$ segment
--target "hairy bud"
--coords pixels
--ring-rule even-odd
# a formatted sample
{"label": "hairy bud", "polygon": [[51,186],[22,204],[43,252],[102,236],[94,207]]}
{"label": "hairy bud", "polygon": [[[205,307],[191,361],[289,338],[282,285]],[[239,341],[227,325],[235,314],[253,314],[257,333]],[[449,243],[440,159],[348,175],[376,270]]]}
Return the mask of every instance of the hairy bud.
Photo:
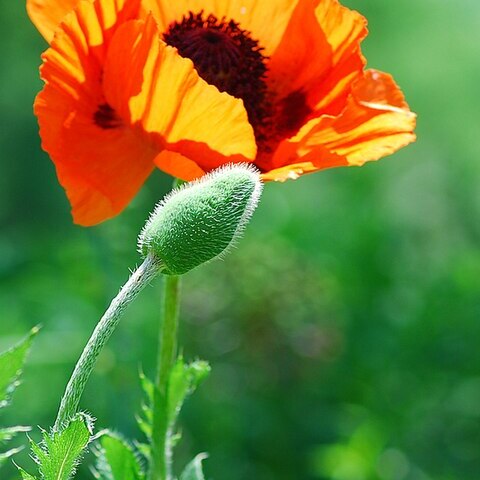
{"label": "hairy bud", "polygon": [[243,164],[224,166],[198,180],[175,189],[158,204],[146,224],[139,237],[139,251],[143,256],[152,255],[160,260],[163,266],[163,273],[175,275],[180,275],[225,253],[241,234],[256,208],[262,189],[262,184],[259,174],[253,167]]}

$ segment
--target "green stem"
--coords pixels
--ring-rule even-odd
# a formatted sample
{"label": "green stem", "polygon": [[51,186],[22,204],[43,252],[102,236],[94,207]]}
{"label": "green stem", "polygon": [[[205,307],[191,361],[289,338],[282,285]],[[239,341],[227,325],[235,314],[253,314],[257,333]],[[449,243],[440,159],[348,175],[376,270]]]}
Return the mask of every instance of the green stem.
{"label": "green stem", "polygon": [[153,425],[151,443],[151,458],[149,480],[172,480],[171,463],[172,451],[170,425],[168,419],[168,385],[170,374],[176,358],[179,305],[180,276],[165,276],[162,316],[162,322],[160,326],[157,372],[153,411]]}
{"label": "green stem", "polygon": [[127,307],[153,278],[159,273],[161,266],[159,260],[149,255],[144,261],[132,274],[113,301],[97,325],[76,365],[62,398],[54,428],[58,432],[77,412],[80,399],[100,353],[118,324],[121,317]]}
{"label": "green stem", "polygon": [[163,319],[160,331],[157,371],[157,377],[156,382],[159,389],[162,393],[166,393],[168,378],[176,357],[179,309],[180,287],[180,276],[166,275],[164,282],[164,296],[162,316]]}

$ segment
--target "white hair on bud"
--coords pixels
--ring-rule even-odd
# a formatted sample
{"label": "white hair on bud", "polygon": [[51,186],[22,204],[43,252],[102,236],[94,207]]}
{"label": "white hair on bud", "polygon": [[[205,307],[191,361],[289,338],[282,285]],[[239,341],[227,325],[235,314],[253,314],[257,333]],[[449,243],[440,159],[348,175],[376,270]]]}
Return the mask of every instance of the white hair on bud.
{"label": "white hair on bud", "polygon": [[189,183],[185,183],[174,189],[168,194],[158,203],[149,217],[138,238],[138,250],[143,255],[152,247],[151,243],[152,239],[151,230],[152,225],[157,218],[162,213],[162,209],[175,198],[181,196],[189,191],[218,179],[223,175],[238,172],[242,174],[246,174],[251,177],[253,188],[240,219],[235,220],[237,224],[233,235],[228,245],[222,251],[203,263],[210,261],[217,258],[223,258],[230,249],[234,245],[245,229],[257,206],[263,189],[263,184],[260,178],[259,171],[256,167],[248,163],[239,163],[237,164],[229,164],[222,166],[198,179]]}

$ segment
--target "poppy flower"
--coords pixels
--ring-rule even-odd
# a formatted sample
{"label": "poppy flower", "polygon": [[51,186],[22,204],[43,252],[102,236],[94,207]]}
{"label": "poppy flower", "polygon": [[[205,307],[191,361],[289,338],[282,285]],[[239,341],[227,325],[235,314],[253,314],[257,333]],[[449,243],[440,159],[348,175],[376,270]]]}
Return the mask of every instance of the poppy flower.
{"label": "poppy flower", "polygon": [[335,0],[27,0],[27,8],[32,19],[51,46],[43,56],[42,77],[47,83],[35,102],[43,146],[55,163],[60,181],[65,188],[72,204],[75,222],[83,224],[94,224],[116,214],[128,203],[155,165],[166,172],[188,181],[224,163],[235,161],[251,161],[260,169],[264,180],[284,180],[330,167],[356,165],[381,158],[414,141],[415,115],[410,111],[401,91],[389,74],[367,69],[359,45],[367,34],[366,21],[359,13],[342,6]]}

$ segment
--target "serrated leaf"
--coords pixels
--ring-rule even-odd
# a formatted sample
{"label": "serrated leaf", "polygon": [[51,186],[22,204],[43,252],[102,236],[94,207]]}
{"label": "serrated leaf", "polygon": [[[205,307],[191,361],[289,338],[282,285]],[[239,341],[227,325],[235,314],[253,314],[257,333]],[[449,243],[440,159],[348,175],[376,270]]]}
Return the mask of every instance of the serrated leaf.
{"label": "serrated leaf", "polygon": [[150,457],[151,452],[150,447],[150,445],[145,443],[140,443],[136,442],[136,447],[138,451],[142,456],[148,460]]}
{"label": "serrated leaf", "polygon": [[[38,465],[41,480],[69,480],[74,474],[77,466],[84,454],[91,439],[92,431],[92,422],[91,418],[84,414],[78,414],[71,421],[62,432],[43,433],[43,443],[37,444],[32,440],[30,440],[31,448],[35,460]],[[20,472],[24,479],[32,480],[36,478],[19,468]]]}
{"label": "serrated leaf", "polygon": [[145,401],[141,406],[141,413],[137,417],[137,422],[140,429],[147,439],[151,439],[152,430],[153,414],[152,408],[155,388],[153,382],[140,371],[140,379],[142,388],[146,397]]}
{"label": "serrated leaf", "polygon": [[[158,420],[162,427],[159,431],[163,431],[163,435],[167,437],[166,443],[169,449],[173,447],[178,443],[180,436],[174,432],[176,420],[185,400],[209,374],[210,368],[207,362],[201,361],[196,361],[189,364],[185,363],[181,356],[176,361],[171,371],[167,387],[167,393],[166,397],[155,390],[155,384],[141,373],[140,376],[142,386],[146,397],[146,401],[142,406],[142,412],[137,418],[138,425],[151,445],[152,429],[154,416],[153,409],[154,397],[158,396],[157,401],[164,405],[157,405],[162,415]],[[138,449],[146,459],[150,459],[150,445],[144,444],[139,444]]]}
{"label": "serrated leaf", "polygon": [[207,362],[201,361],[196,361],[186,365],[182,357],[179,357],[171,371],[168,387],[168,409],[169,423],[172,425],[175,421],[180,411],[187,396],[194,392],[200,383],[207,377],[210,372],[210,367]]}
{"label": "serrated leaf", "polygon": [[150,403],[153,401],[154,395],[154,388],[155,390],[154,383],[142,372],[141,371],[140,376],[141,384],[145,394],[148,402]]}
{"label": "serrated leaf", "polygon": [[25,360],[31,345],[32,339],[39,330],[38,328],[34,328],[29,335],[12,348],[0,354],[0,408],[5,407],[9,402],[13,392],[18,385],[18,378],[21,373]]}
{"label": "serrated leaf", "polygon": [[31,475],[23,469],[17,465],[17,469],[18,469],[22,477],[22,480],[37,480],[36,477],[35,477]]}
{"label": "serrated leaf", "polygon": [[199,454],[189,463],[181,475],[179,480],[205,480],[205,477],[203,473],[202,465],[202,461],[209,456],[206,454]]}
{"label": "serrated leaf", "polygon": [[[38,328],[34,328],[29,335],[17,344],[8,350],[0,354],[0,408],[7,406],[9,403],[13,392],[18,385],[18,380],[31,345],[32,340],[38,331]],[[13,427],[0,429],[0,445],[4,444],[11,440],[17,433],[29,431],[29,427]],[[0,468],[6,460],[22,449],[11,449],[8,451],[0,454]]]}
{"label": "serrated leaf", "polygon": [[97,473],[102,480],[144,480],[145,476],[143,472],[137,455],[131,445],[119,436],[107,431],[100,439],[100,447],[97,452],[97,460],[96,469]]}

